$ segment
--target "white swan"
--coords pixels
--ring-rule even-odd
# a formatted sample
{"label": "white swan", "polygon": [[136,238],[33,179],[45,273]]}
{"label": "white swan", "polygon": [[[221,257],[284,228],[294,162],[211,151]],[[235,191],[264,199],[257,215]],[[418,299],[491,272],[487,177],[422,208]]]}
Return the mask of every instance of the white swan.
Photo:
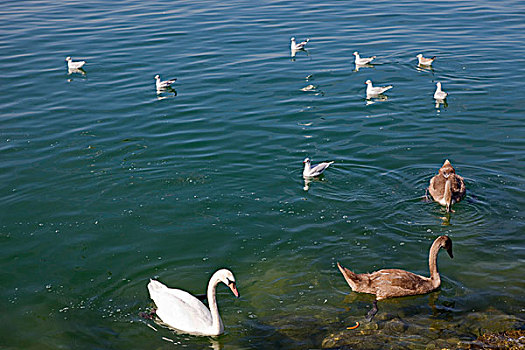
{"label": "white swan", "polygon": [[220,269],[213,274],[208,283],[207,294],[209,309],[198,299],[194,296],[187,292],[179,289],[172,289],[155,280],[150,280],[148,287],[150,296],[157,306],[156,314],[163,322],[172,328],[182,332],[196,335],[213,336],[222,334],[224,330],[224,326],[220,316],[216,300],[216,288],[219,282],[222,282],[228,286],[236,297],[239,297],[234,277],[232,272],[226,269]]}

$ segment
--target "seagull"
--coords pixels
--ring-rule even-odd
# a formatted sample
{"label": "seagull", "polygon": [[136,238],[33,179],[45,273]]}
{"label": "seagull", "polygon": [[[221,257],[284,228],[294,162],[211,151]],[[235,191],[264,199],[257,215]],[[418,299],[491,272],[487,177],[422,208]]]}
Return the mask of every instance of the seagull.
{"label": "seagull", "polygon": [[304,164],[303,177],[306,178],[316,177],[322,174],[334,161],[328,162],[323,162],[319,164],[312,167],[311,166],[311,162],[309,158],[306,158],[303,162]]}
{"label": "seagull", "polygon": [[311,91],[316,89],[316,87],[314,85],[310,84],[300,89],[302,91]]}
{"label": "seagull", "polygon": [[375,56],[364,58],[362,58],[360,57],[358,52],[356,50],[353,54],[355,57],[355,64],[358,65],[365,65],[369,63],[377,57]]}
{"label": "seagull", "polygon": [[431,66],[436,57],[436,56],[431,57],[433,58],[424,58],[422,54],[418,54],[417,56],[419,65],[430,66]]}
{"label": "seagull", "polygon": [[156,87],[158,91],[160,90],[164,90],[170,88],[172,83],[176,82],[176,78],[165,81],[161,81],[159,75],[157,75],[153,78],[156,80]]}
{"label": "seagull", "polygon": [[305,49],[305,45],[309,42],[310,39],[309,38],[302,42],[297,44],[295,41],[295,37],[292,37],[291,40],[291,49],[292,51],[299,50],[303,50]]}
{"label": "seagull", "polygon": [[368,80],[364,83],[368,85],[367,86],[366,92],[367,98],[374,97],[376,97],[386,91],[394,87],[391,85],[378,87],[374,87],[372,84],[371,80]]}
{"label": "seagull", "polygon": [[443,101],[448,95],[448,93],[444,92],[441,88],[441,82],[437,82],[436,85],[437,86],[436,90],[434,94],[434,99]]}
{"label": "seagull", "polygon": [[86,62],[84,61],[80,61],[74,62],[69,56],[65,59],[68,63],[68,69],[72,70],[76,69],[80,69],[84,66]]}

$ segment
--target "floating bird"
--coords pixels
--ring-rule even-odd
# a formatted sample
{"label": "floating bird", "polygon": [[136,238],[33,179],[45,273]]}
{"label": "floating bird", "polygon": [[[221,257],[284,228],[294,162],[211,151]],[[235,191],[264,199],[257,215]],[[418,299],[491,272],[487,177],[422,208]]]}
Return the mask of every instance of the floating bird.
{"label": "floating bird", "polygon": [[437,256],[440,248],[444,248],[452,259],[453,258],[452,245],[452,241],[448,236],[444,235],[437,238],[433,243],[430,249],[429,256],[429,262],[430,278],[399,269],[384,269],[371,273],[357,274],[344,267],[338,262],[337,264],[340,271],[351,288],[354,292],[374,294],[376,298],[373,303],[373,307],[367,315],[367,320],[371,321],[377,312],[377,301],[389,298],[406,296],[424,294],[428,293],[440,287],[441,281],[437,266]]}
{"label": "floating bird", "polygon": [[449,160],[446,160],[440,169],[438,175],[436,175],[430,180],[430,184],[427,190],[435,201],[446,207],[447,212],[454,212],[451,208],[452,204],[459,202],[466,195],[466,187],[463,178],[455,173],[455,170],[452,166]]}
{"label": "floating bird", "polygon": [[316,177],[322,174],[334,161],[328,162],[323,162],[319,164],[312,167],[311,162],[309,158],[306,158],[303,162],[304,164],[303,177],[307,178]]}
{"label": "floating bird", "polygon": [[394,87],[391,85],[378,87],[374,87],[372,84],[371,80],[368,80],[364,83],[368,85],[367,86],[366,92],[367,98],[374,97],[376,97],[386,91]]}
{"label": "floating bird", "polygon": [[311,91],[316,89],[316,87],[314,85],[310,84],[300,89],[302,91]]}
{"label": "floating bird", "polygon": [[365,58],[361,58],[358,52],[356,50],[353,54],[355,57],[355,64],[358,65],[364,65],[368,64],[377,57],[375,56]]}
{"label": "floating bird", "polygon": [[74,62],[71,57],[67,56],[65,60],[68,62],[68,69],[71,70],[78,70],[82,68],[85,64],[87,62],[83,61],[78,61]]}
{"label": "floating bird", "polygon": [[305,45],[309,42],[310,39],[309,38],[304,41],[300,42],[301,43],[296,43],[295,38],[296,37],[292,37],[291,40],[291,49],[292,51],[303,50],[305,49]]}
{"label": "floating bird", "polygon": [[156,80],[156,87],[157,91],[165,90],[170,88],[173,83],[177,80],[176,78],[164,81],[161,81],[159,75],[157,75],[153,78]]}
{"label": "floating bird", "polygon": [[157,308],[155,313],[164,323],[174,329],[182,332],[196,335],[213,336],[222,334],[224,330],[224,326],[220,316],[216,300],[216,288],[219,282],[222,282],[228,286],[236,297],[239,297],[234,277],[232,272],[226,269],[220,269],[213,274],[208,283],[207,294],[209,309],[198,299],[194,296],[187,292],[179,289],[172,289],[155,280],[150,280],[148,287],[149,293]]}
{"label": "floating bird", "polygon": [[420,65],[427,66],[431,66],[433,62],[436,58],[436,56],[434,56],[431,58],[424,58],[422,54],[418,54],[416,57],[418,58],[418,64]]}
{"label": "floating bird", "polygon": [[448,96],[448,93],[442,91],[441,82],[437,82],[436,85],[436,90],[434,94],[434,99],[442,101]]}

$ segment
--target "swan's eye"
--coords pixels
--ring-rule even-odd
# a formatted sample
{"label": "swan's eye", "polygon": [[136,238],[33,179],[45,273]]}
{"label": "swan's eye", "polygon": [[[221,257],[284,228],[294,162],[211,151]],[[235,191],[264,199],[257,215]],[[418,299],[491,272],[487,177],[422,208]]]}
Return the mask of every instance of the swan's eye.
{"label": "swan's eye", "polygon": [[230,280],[228,277],[227,279],[226,279],[228,283],[227,284],[227,285],[234,284],[235,284],[235,282]]}

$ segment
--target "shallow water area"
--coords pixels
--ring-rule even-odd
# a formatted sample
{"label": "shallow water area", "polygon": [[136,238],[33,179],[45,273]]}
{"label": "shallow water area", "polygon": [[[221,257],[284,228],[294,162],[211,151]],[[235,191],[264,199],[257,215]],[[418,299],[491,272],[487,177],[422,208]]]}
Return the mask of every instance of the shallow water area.
{"label": "shallow water area", "polygon": [[[355,348],[372,349],[468,348],[481,334],[525,328],[524,238],[525,100],[524,4],[518,1],[438,1],[316,2],[309,0],[298,2],[215,2],[211,1],[147,2],[129,1],[7,2],[1,7],[0,181],[1,305],[0,348],[165,348],[176,345],[190,348],[265,349]],[[233,270],[241,297],[237,300],[223,284],[217,288],[217,298],[226,333],[216,339],[178,334],[138,315],[153,306],[146,289],[150,277],[197,294],[204,293],[210,275],[221,266]],[[385,268],[400,268],[428,276],[428,251],[433,240],[444,233],[453,239],[454,259],[440,253],[441,289],[429,295],[380,301],[377,317],[370,324],[364,320],[374,296],[352,293],[336,266],[337,261],[359,273]],[[424,201],[425,188],[447,158],[466,182],[467,196],[448,213],[438,204]],[[301,163],[306,156],[314,163],[335,161],[320,178],[305,185]],[[366,80],[371,79],[375,86],[394,85],[381,99],[366,100]],[[177,78],[172,91],[156,94],[154,75],[164,79]],[[353,52],[377,57],[371,65],[355,69]],[[437,106],[433,97],[437,80],[449,94],[445,103]],[[82,72],[68,72],[65,57],[87,61]],[[291,58],[290,37],[311,41]],[[437,57],[431,68],[418,68],[416,54]],[[345,329],[360,321],[358,329]]]}

